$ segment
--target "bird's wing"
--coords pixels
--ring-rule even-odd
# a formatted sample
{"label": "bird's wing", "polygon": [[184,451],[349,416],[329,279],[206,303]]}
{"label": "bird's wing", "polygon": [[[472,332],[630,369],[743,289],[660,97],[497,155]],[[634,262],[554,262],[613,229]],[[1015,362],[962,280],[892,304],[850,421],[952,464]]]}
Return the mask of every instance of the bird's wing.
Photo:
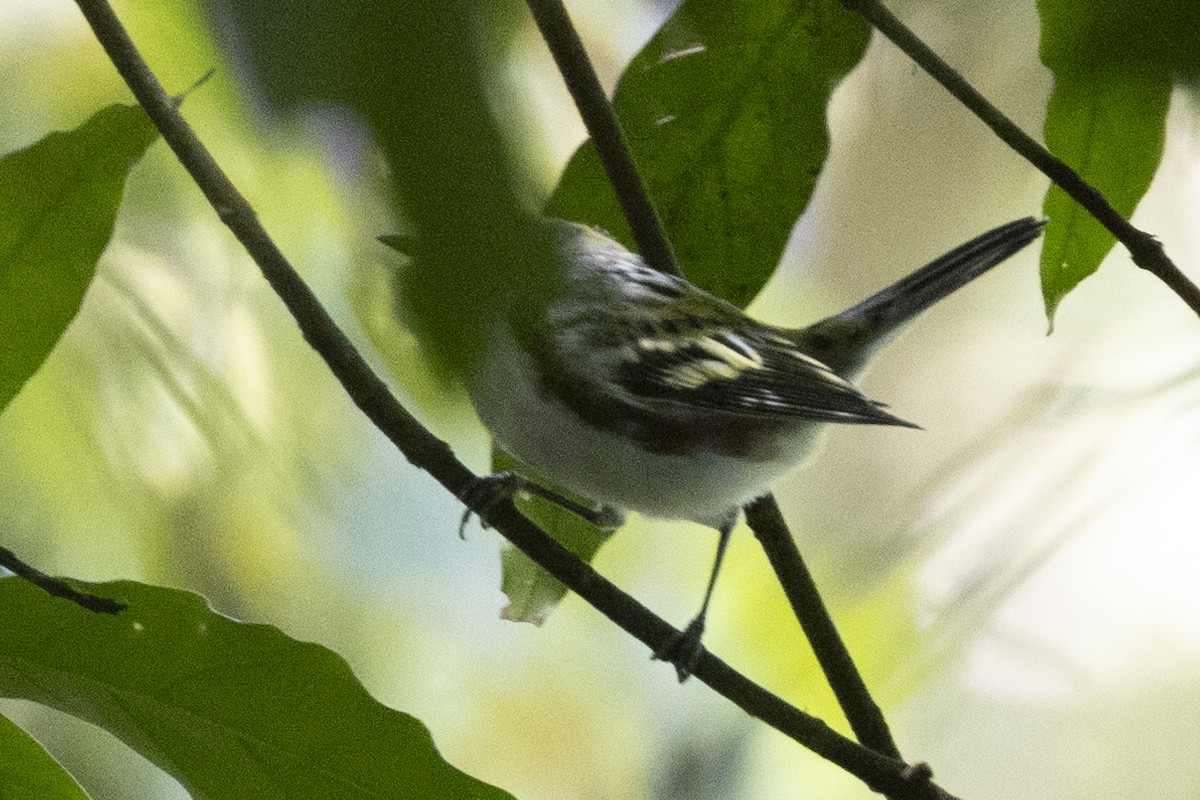
{"label": "bird's wing", "polygon": [[788,338],[768,327],[741,323],[736,331],[729,327],[707,324],[685,333],[668,336],[642,335],[624,345],[625,357],[613,363],[613,381],[632,401],[650,405],[674,404],[741,415],[846,423],[912,425],[890,414],[820,362],[802,353]]}
{"label": "bird's wing", "polygon": [[701,412],[720,412],[764,418],[879,424],[910,425],[884,410],[823,364],[802,352],[783,330],[756,322],[732,305],[676,277],[660,273],[615,242],[581,225],[564,228],[568,270],[563,300],[551,304],[538,341],[531,347],[554,362],[551,371],[558,375],[567,394],[585,384],[593,388],[579,396],[607,393],[610,399],[633,406],[633,410],[675,412],[690,418]]}

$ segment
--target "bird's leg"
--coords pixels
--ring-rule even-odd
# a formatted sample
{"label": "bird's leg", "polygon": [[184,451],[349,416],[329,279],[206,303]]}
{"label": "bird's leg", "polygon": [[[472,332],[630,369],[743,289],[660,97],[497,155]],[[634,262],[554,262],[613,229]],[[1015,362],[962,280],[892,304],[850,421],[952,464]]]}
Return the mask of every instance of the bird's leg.
{"label": "bird's leg", "polygon": [[613,507],[601,505],[597,507],[587,506],[546,488],[511,471],[505,471],[486,476],[480,477],[470,483],[459,496],[466,505],[459,527],[459,535],[464,538],[465,527],[473,513],[472,506],[479,506],[484,513],[498,502],[511,499],[519,492],[525,492],[542,498],[605,530],[614,530],[623,524],[625,515]]}
{"label": "bird's leg", "polygon": [[675,666],[679,681],[683,682],[691,675],[703,650],[701,640],[705,627],[706,616],[726,550],[732,533],[740,514],[740,509],[735,508],[727,515],[718,528],[719,534],[716,555],[699,613],[673,641],[662,651],[654,654],[655,659],[668,661]]}

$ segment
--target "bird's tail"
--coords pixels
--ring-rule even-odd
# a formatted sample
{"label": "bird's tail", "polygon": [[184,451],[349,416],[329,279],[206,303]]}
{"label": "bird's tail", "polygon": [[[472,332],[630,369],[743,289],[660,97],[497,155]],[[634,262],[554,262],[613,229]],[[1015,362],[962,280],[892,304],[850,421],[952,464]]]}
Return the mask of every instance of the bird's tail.
{"label": "bird's tail", "polygon": [[803,351],[826,364],[842,377],[850,377],[861,368],[876,346],[885,342],[907,322],[943,298],[981,275],[1034,241],[1041,233],[1046,221],[1024,218],[995,228],[959,246],[895,283],[847,310],[794,332]]}

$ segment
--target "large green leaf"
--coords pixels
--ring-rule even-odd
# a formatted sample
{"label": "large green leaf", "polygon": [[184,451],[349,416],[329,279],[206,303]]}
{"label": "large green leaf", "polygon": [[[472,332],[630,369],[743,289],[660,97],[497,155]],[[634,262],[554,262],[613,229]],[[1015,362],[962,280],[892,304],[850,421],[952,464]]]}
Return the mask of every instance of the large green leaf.
{"label": "large green leaf", "polygon": [[87,796],[79,786],[43,748],[19,727],[5,717],[0,716],[0,800],[87,800]]}
{"label": "large green leaf", "polygon": [[[636,161],[689,280],[742,306],[752,299],[773,272],[795,222],[807,204],[828,152],[826,106],[835,84],[862,58],[870,34],[867,24],[832,0],[686,0],[631,63],[616,88],[614,104]],[[631,236],[591,141],[575,152],[547,209],[551,214],[598,225],[632,247]]]}
{"label": "large green leaf", "polygon": [[111,105],[72,131],[52,133],[37,143],[0,159],[0,409],[4,408],[47,357],[74,316],[93,277],[97,261],[110,239],[128,172],[155,139],[157,132],[139,106]]}
{"label": "large green leaf", "polygon": [[[1047,147],[1105,195],[1118,212],[1130,216],[1150,184],[1161,158],[1166,117],[1173,78],[1193,76],[1200,61],[1196,44],[1200,31],[1200,3],[1169,0],[1038,0],[1042,26],[1040,53],[1042,62],[1054,72],[1055,84],[1043,130]],[[1050,187],[1042,211],[1051,220],[1042,251],[1041,274],[1047,314],[1050,319],[1064,296],[1097,269],[1116,239],[1057,186]]]}
{"label": "large green leaf", "polygon": [[288,798],[352,800],[356,798],[501,799],[511,795],[479,782],[447,764],[436,751],[427,728],[415,718],[383,706],[370,697],[339,656],[319,646],[292,640],[273,627],[238,622],[211,611],[197,595],[128,582],[86,586],[88,592],[126,602],[129,608],[115,616],[90,613],[69,602],[53,598],[22,580],[0,578],[0,695],[41,702],[106,729],[180,781],[197,799]]}

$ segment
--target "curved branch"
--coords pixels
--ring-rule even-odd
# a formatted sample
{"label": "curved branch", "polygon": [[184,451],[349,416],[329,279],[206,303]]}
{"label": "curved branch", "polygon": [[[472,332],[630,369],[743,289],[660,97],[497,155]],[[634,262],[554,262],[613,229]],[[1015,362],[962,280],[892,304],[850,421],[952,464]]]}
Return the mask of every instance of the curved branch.
{"label": "curved branch", "polygon": [[1161,243],[1151,235],[1135,227],[1109,204],[1106,198],[1070,167],[1029,136],[985,98],[896,17],[878,0],[841,0],[843,6],[859,13],[980,119],[1003,141],[1042,172],[1093,216],[1127,248],[1135,264],[1160,279],[1196,313],[1200,316],[1200,288],[1187,277],[1166,254]]}
{"label": "curved branch", "polygon": [[[306,341],[317,351],[355,404],[412,464],[425,470],[457,497],[478,478],[455,457],[448,445],[427,430],[400,405],[339,328],[263,229],[256,215],[188,125],[137,50],[106,0],[75,0],[107,54],[179,160],[222,219],[246,249],[296,321]],[[747,712],[854,775],[873,789],[893,797],[917,800],[952,800],[951,796],[930,781],[928,771],[879,754],[833,731],[821,720],[801,712],[737,672],[711,653],[703,652],[693,675]],[[472,509],[523,552],[628,633],[656,652],[678,636],[676,629],[608,581],[521,515],[509,501]]]}

